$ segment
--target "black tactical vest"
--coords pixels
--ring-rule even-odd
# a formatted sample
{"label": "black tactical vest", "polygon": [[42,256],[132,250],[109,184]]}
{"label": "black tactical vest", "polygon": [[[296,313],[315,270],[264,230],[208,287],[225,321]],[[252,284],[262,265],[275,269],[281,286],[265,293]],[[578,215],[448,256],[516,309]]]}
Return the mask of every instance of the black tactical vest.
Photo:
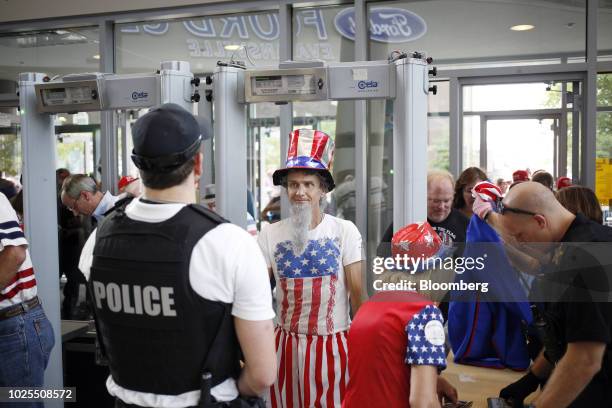
{"label": "black tactical vest", "polygon": [[237,378],[239,374],[240,348],[235,334],[230,304],[204,299],[194,292],[189,282],[189,263],[194,246],[206,233],[226,220],[200,206],[186,206],[173,217],[161,223],[151,223],[132,220],[124,214],[124,203],[102,221],[97,230],[96,241],[89,285],[92,292],[98,327],[114,381],[123,388],[135,391],[158,394],[175,395],[200,389],[200,378],[203,371],[212,373],[212,386],[218,385],[229,377]]}

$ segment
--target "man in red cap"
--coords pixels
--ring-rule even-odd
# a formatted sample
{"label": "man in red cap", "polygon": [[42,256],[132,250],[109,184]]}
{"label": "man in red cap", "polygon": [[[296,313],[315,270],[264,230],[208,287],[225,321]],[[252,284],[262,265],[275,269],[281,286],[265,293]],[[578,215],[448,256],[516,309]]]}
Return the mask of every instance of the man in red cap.
{"label": "man in red cap", "polygon": [[291,206],[291,217],[269,226],[259,234],[259,243],[266,259],[270,274],[274,275],[277,283],[278,321],[276,340],[279,372],[277,381],[270,389],[269,404],[274,407],[340,406],[348,379],[347,360],[347,331],[350,323],[349,306],[356,312],[361,302],[362,242],[360,233],[352,222],[323,213],[322,208],[326,194],[334,188],[334,181],[330,171],[334,148],[333,140],[325,133],[315,130],[300,129],[291,133],[286,166],[273,174],[273,184],[285,186]]}

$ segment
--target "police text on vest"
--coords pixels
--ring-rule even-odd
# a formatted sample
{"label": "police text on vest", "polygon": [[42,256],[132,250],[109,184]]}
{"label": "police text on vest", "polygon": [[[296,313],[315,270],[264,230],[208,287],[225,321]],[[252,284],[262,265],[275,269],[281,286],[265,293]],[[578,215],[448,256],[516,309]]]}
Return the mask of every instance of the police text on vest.
{"label": "police text on vest", "polygon": [[176,311],[174,308],[174,287],[168,287],[142,286],[136,285],[118,284],[113,282],[106,284],[97,281],[93,281],[93,288],[97,309],[102,309],[102,303],[104,300],[110,311],[118,313],[119,312],[130,314],[156,316],[160,315],[169,317],[176,316]]}

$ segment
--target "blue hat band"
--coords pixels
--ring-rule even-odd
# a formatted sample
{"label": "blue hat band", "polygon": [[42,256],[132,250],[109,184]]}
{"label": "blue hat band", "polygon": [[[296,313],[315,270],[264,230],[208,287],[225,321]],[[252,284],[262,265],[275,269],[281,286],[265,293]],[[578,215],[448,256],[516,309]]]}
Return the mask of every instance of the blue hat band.
{"label": "blue hat band", "polygon": [[305,156],[300,156],[293,158],[286,161],[286,168],[295,168],[293,167],[302,168],[310,168],[320,170],[328,170],[326,166],[325,166],[320,162],[316,160],[311,157]]}

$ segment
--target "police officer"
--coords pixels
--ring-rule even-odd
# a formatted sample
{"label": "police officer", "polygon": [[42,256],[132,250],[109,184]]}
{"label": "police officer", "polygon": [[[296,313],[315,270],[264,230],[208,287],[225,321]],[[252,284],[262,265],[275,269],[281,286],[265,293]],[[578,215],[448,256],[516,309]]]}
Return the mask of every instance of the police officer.
{"label": "police officer", "polygon": [[93,297],[98,330],[109,362],[110,374],[106,385],[110,394],[116,397],[116,407],[242,406],[247,398],[258,396],[274,382],[276,369],[272,319],[274,315],[266,265],[257,245],[249,234],[195,203],[196,187],[202,171],[202,155],[199,151],[203,134],[195,117],[178,105],[166,103],[141,117],[133,127],[133,161],[139,170],[145,193],[129,203],[117,205],[88,239],[80,259],[80,268],[88,278]]}
{"label": "police officer", "polygon": [[612,246],[612,229],[593,222],[581,214],[574,215],[563,207],[555,198],[552,191],[539,183],[524,182],[512,188],[502,202],[499,218],[503,229],[519,241],[538,243],[537,249],[550,255],[549,271],[544,278],[546,282],[540,286],[546,291],[538,299],[545,301],[542,325],[544,329],[544,352],[537,357],[527,375],[502,390],[500,396],[514,402],[513,406],[521,406],[524,398],[546,382],[542,392],[532,404],[537,407],[612,407],[612,303],[608,302],[610,267],[609,257]]}

